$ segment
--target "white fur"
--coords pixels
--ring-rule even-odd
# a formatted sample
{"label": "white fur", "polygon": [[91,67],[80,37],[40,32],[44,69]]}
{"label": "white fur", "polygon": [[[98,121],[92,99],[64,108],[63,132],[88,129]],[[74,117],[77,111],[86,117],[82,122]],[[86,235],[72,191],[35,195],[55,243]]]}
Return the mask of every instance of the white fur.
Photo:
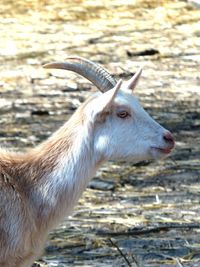
{"label": "white fur", "polygon": [[[149,115],[142,107],[139,103],[137,99],[129,92],[121,90],[116,97],[114,102],[119,106],[123,106],[128,107],[131,111],[131,117],[127,119],[118,118],[115,113],[108,117],[103,126],[103,128],[100,124],[97,128],[95,138],[95,150],[99,157],[101,155],[108,160],[126,160],[134,162],[145,160],[164,158],[162,157],[166,156],[154,149],[154,147],[163,148],[168,146],[163,138],[164,134],[169,131],[165,129],[149,116]],[[94,101],[95,102],[99,101],[96,98]],[[94,103],[94,106],[99,104],[98,103]]]}

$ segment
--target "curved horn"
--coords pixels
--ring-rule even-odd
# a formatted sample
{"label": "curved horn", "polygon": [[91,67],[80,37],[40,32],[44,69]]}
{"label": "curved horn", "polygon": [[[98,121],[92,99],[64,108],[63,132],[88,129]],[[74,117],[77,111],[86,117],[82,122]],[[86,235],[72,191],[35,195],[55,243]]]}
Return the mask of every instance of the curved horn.
{"label": "curved horn", "polygon": [[102,92],[108,91],[109,90],[113,88],[116,84],[117,83],[115,79],[111,76],[107,70],[106,70],[101,66],[86,59],[79,57],[67,57],[65,62],[54,62],[46,64],[42,67],[47,68],[52,68],[69,70],[77,73],[81,75],[90,81]]}

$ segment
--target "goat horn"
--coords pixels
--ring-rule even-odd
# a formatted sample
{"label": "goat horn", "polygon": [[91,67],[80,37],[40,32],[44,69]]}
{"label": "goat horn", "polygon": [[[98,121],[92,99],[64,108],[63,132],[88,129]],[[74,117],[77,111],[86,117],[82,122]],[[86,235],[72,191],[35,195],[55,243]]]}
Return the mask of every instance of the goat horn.
{"label": "goat horn", "polygon": [[115,79],[110,75],[108,71],[103,68],[103,67],[89,60],[79,57],[67,57],[65,62],[54,62],[46,64],[42,67],[47,68],[63,69],[72,71],[77,73],[81,75],[93,83],[101,92],[105,92],[113,88],[116,84],[117,83]]}

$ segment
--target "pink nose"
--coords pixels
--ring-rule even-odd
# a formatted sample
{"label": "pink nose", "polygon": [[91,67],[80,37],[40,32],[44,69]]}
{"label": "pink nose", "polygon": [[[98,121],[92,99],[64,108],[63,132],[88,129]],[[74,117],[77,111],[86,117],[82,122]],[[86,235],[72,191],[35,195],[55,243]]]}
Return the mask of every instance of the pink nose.
{"label": "pink nose", "polygon": [[172,148],[173,148],[175,144],[174,138],[173,138],[172,134],[168,131],[163,135],[163,140],[164,138],[165,142],[167,142],[171,149]]}

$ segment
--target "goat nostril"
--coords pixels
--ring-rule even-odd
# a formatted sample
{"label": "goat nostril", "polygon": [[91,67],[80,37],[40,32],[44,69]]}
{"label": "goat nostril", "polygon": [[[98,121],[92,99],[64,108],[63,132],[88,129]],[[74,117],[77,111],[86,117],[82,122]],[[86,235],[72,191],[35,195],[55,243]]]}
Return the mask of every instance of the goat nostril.
{"label": "goat nostril", "polygon": [[170,132],[166,132],[163,137],[166,142],[169,142],[173,144],[175,143],[174,139],[171,133]]}

